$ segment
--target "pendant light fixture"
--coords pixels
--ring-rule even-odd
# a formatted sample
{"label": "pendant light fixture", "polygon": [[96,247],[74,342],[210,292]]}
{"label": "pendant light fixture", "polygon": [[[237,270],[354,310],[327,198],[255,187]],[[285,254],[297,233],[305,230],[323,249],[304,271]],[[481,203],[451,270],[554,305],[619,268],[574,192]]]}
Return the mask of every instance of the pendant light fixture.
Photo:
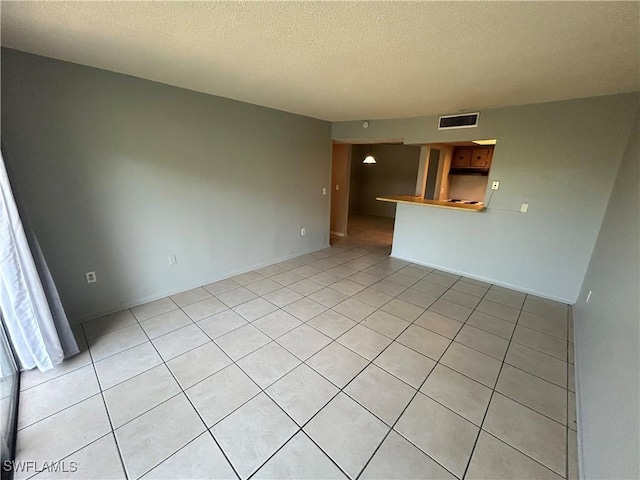
{"label": "pendant light fixture", "polygon": [[372,146],[373,145],[369,144],[369,154],[364,158],[363,163],[364,164],[375,164],[377,163],[376,160],[372,154]]}

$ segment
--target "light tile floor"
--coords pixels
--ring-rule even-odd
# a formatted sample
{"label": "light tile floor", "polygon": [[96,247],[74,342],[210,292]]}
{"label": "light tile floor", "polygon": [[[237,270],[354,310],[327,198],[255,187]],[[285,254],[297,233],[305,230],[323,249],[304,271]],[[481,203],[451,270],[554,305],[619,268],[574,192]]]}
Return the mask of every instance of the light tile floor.
{"label": "light tile floor", "polygon": [[[23,373],[17,449],[17,460],[76,462],[77,472],[39,473],[36,478],[364,478],[577,478],[575,405],[571,319],[566,305],[389,258],[390,226],[388,219],[358,219],[349,238],[333,239],[333,247],[94,320],[75,328],[83,352],[44,375],[36,371]],[[33,476],[32,472],[16,472],[17,480]]]}

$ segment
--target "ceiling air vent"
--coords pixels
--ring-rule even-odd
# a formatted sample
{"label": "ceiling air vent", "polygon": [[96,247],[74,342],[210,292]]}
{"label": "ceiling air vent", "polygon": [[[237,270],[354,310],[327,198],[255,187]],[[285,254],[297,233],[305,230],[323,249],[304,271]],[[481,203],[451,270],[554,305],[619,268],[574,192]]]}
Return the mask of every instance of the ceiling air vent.
{"label": "ceiling air vent", "polygon": [[443,116],[439,117],[438,130],[452,129],[467,128],[477,127],[480,113],[476,112],[474,113],[468,113],[455,115],[451,115]]}

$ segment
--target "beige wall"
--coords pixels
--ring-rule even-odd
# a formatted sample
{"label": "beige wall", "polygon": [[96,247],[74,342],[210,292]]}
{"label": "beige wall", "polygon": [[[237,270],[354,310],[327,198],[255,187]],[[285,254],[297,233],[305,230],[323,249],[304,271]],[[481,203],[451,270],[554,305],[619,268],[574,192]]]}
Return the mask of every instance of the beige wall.
{"label": "beige wall", "polygon": [[348,144],[334,144],[332,152],[332,165],[331,176],[332,180],[331,187],[331,232],[340,235],[347,235],[347,231],[349,207],[349,192],[350,162],[351,146]]}

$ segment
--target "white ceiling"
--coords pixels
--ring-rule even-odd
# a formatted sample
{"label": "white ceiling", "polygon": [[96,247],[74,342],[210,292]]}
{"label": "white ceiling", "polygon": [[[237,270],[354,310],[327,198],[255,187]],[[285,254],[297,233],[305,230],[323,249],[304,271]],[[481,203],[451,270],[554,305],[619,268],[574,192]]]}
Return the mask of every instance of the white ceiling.
{"label": "white ceiling", "polygon": [[3,46],[127,74],[199,91],[332,121],[415,116],[634,91],[640,89],[640,2],[94,2],[2,1],[1,20]]}

